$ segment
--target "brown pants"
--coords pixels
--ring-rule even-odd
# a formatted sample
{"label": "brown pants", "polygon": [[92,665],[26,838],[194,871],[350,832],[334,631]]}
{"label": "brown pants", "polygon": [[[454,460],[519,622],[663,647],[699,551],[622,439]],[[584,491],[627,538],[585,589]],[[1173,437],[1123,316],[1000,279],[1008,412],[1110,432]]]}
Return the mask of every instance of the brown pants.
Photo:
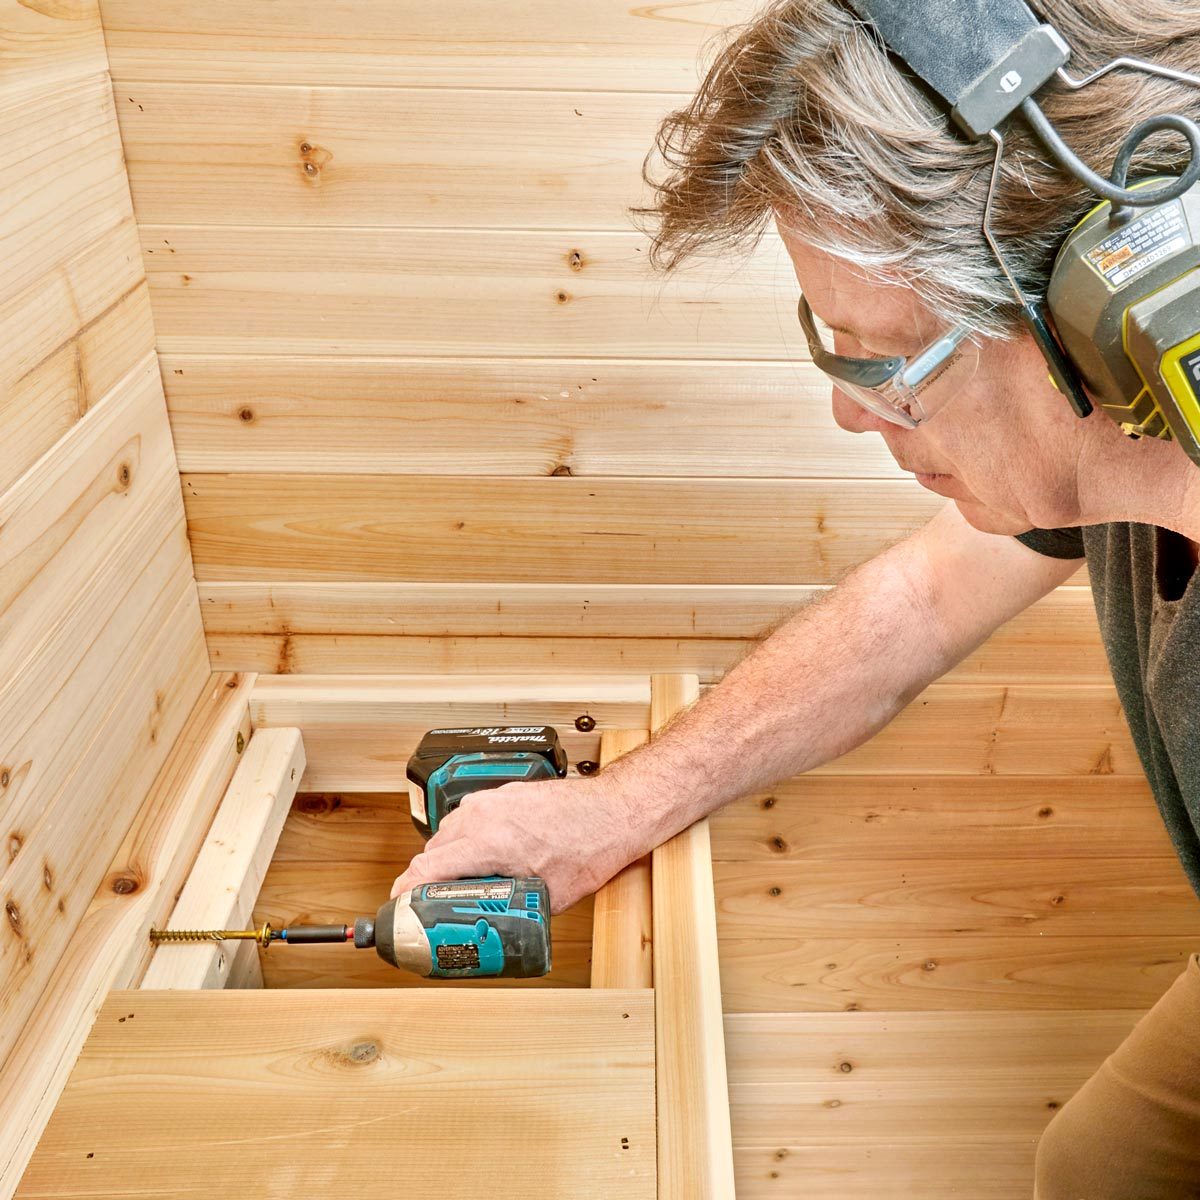
{"label": "brown pants", "polygon": [[1200,957],[1192,956],[1185,971],[1112,1055],[1051,1122],[1038,1145],[1034,1200],[1200,1200]]}

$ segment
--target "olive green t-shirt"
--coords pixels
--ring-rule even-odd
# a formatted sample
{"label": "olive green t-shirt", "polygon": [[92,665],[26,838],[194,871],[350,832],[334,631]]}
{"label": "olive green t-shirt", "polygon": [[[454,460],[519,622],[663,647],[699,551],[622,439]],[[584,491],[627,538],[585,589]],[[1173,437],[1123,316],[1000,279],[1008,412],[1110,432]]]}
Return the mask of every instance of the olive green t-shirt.
{"label": "olive green t-shirt", "polygon": [[1078,528],[1030,531],[1017,539],[1035,551],[1056,558],[1086,557],[1100,629],[1118,692],[1138,752],[1164,820],[1193,887],[1200,893],[1200,694],[1200,570],[1193,571],[1187,543],[1179,535],[1155,526],[1135,523],[1112,523]]}

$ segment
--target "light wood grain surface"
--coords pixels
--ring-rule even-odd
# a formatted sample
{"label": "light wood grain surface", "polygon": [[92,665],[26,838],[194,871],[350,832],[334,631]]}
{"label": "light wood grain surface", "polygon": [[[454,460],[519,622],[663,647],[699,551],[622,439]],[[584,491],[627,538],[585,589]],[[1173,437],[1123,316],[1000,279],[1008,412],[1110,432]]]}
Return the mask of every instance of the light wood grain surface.
{"label": "light wood grain surface", "polygon": [[215,0],[199,12],[185,0],[105,0],[103,7],[109,49],[118,79],[391,86],[398,82],[433,87],[583,88],[606,91],[676,91],[693,87],[702,46],[726,26],[751,15],[756,0],[683,0],[665,7],[607,0],[567,7],[550,0],[531,0],[500,6],[485,0],[465,0],[455,6],[453,18],[416,0],[396,0],[385,5],[357,0],[292,0],[286,11]]}
{"label": "light wood grain surface", "polygon": [[20,1033],[0,1072],[0,1195],[12,1195],[110,987],[136,987],[150,958],[149,928],[166,920],[237,762],[239,738],[243,746],[251,731],[247,704],[252,678],[216,675],[207,681],[156,780],[62,951],[57,955],[39,1003]]}
{"label": "light wood grain surface", "polygon": [[[346,993],[209,991],[194,993],[114,992],[99,1016],[61,1102],[17,1194],[22,1200],[70,1194],[97,1197],[117,1191],[216,1197],[314,1187],[327,1197],[393,1197],[399,1180],[436,1180],[439,1195],[472,1198],[497,1191],[546,1197],[645,1200],[654,1196],[654,1033],[652,1000],[648,992],[468,992]],[[286,1149],[287,1153],[229,1154],[228,1147],[244,1143]],[[120,1122],[110,1120],[115,1102],[123,1109]]]}
{"label": "light wood grain surface", "polygon": [[[649,857],[632,862],[599,890],[594,899],[592,983],[592,988],[650,988],[653,983],[653,943],[652,864]],[[605,767],[648,741],[649,735],[647,730],[606,731],[601,737],[600,766]]]}
{"label": "light wood grain surface", "polygon": [[[248,743],[165,929],[170,930],[237,930],[246,929],[278,838],[302,775],[305,761],[301,733],[296,729],[258,729]],[[146,989],[187,990],[228,986],[235,957],[252,958],[253,943],[180,942],[159,944],[141,985]]]}

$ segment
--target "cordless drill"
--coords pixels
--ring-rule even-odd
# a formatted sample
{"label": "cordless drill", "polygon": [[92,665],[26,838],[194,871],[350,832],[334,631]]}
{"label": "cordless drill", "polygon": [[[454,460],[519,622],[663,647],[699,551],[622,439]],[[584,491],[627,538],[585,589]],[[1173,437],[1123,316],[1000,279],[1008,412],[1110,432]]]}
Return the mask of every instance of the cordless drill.
{"label": "cordless drill", "polygon": [[[547,974],[551,967],[550,903],[546,884],[539,878],[488,878],[422,884],[382,905],[374,918],[360,917],[351,925],[293,925],[277,931],[267,924],[254,931],[151,931],[154,942],[253,939],[262,945],[352,942],[358,948],[373,947],[384,962],[429,978],[535,977]],[[411,813],[416,827],[427,840],[468,795],[511,782],[559,778],[566,775],[567,760],[553,727],[479,727],[428,731],[407,764]]]}

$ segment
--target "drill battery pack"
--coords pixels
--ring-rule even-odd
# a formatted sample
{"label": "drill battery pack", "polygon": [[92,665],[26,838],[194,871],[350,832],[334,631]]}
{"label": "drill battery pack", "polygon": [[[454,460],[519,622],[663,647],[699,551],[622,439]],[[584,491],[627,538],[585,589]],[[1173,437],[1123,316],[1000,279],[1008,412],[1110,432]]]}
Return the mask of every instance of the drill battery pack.
{"label": "drill battery pack", "polygon": [[426,733],[407,764],[411,815],[415,826],[427,838],[436,833],[442,820],[471,793],[512,783],[565,777],[568,762],[555,728],[516,726],[436,729]]}

